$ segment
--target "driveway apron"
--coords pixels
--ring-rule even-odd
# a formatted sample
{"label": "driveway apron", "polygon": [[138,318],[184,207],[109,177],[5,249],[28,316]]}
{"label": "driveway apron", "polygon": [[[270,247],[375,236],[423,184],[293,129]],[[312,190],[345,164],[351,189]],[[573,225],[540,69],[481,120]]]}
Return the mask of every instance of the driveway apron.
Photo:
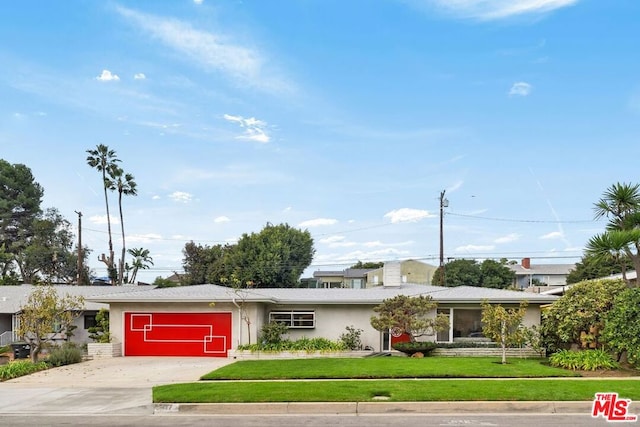
{"label": "driveway apron", "polygon": [[178,357],[120,357],[97,359],[52,369],[0,383],[0,414],[153,414],[151,390],[154,385],[198,381],[200,376],[234,361],[224,358]]}

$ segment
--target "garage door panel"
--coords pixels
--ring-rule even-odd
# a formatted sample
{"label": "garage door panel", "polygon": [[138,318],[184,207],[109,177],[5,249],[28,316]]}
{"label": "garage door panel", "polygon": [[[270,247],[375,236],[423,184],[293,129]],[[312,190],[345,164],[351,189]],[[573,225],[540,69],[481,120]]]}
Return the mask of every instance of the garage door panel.
{"label": "garage door panel", "polygon": [[231,313],[166,313],[150,312],[148,313],[125,313],[125,356],[148,356],[152,355],[173,356],[215,356],[226,357],[231,343]]}

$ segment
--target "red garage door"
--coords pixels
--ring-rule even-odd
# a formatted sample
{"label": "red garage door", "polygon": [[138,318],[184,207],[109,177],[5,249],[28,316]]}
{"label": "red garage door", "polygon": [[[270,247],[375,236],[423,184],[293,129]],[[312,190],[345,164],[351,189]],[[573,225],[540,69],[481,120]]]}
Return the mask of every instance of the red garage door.
{"label": "red garage door", "polygon": [[231,348],[231,313],[190,313],[126,312],[124,322],[125,327],[124,350],[125,356],[194,356],[227,357],[227,350]]}

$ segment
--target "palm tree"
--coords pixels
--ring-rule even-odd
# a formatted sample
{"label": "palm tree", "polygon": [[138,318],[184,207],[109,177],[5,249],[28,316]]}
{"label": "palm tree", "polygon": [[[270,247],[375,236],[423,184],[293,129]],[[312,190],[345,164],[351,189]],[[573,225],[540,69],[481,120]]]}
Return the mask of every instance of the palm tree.
{"label": "palm tree", "polygon": [[119,212],[122,238],[122,250],[121,257],[119,261],[118,285],[122,285],[125,270],[124,266],[126,250],[124,224],[122,206],[122,195],[137,195],[137,185],[134,180],[134,176],[128,173],[124,173],[123,169],[114,164],[108,171],[110,178],[108,181],[108,188],[111,190],[116,190],[118,193]]}
{"label": "palm tree", "polygon": [[133,248],[126,251],[134,258],[131,265],[132,269],[132,274],[130,279],[130,283],[135,283],[137,273],[139,269],[146,269],[150,268],[150,265],[154,265],[152,257],[149,254],[149,250],[142,248]]}
{"label": "palm tree", "polygon": [[108,146],[99,143],[94,150],[85,150],[89,154],[86,160],[89,166],[95,169],[102,174],[102,178],[107,217],[108,233],[109,255],[108,260],[103,253],[99,260],[106,264],[108,270],[108,274],[114,285],[117,272],[115,271],[114,258],[109,206],[107,192],[109,186],[109,182],[107,175],[112,168],[116,166],[119,161],[114,150],[110,150]]}
{"label": "palm tree", "polygon": [[595,217],[598,219],[606,216],[609,220],[604,233],[595,236],[587,243],[587,252],[593,255],[606,256],[622,259],[622,253],[631,260],[637,273],[640,273],[640,184],[617,183],[607,189],[600,200],[595,205]]}

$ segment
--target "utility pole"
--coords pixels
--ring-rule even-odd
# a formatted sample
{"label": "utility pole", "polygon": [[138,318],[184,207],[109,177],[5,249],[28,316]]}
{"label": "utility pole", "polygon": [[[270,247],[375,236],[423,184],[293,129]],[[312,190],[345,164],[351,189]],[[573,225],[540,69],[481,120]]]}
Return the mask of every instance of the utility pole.
{"label": "utility pole", "polygon": [[78,245],[77,276],[77,280],[76,285],[80,285],[81,281],[83,266],[83,260],[82,237],[82,230],[81,223],[82,213],[78,211],[74,211],[78,214]]}
{"label": "utility pole", "polygon": [[440,194],[440,199],[439,197],[440,205],[440,261],[439,265],[440,271],[440,285],[444,286],[445,282],[444,259],[444,249],[443,226],[444,208],[448,206],[448,201],[445,197],[446,190],[443,190]]}

